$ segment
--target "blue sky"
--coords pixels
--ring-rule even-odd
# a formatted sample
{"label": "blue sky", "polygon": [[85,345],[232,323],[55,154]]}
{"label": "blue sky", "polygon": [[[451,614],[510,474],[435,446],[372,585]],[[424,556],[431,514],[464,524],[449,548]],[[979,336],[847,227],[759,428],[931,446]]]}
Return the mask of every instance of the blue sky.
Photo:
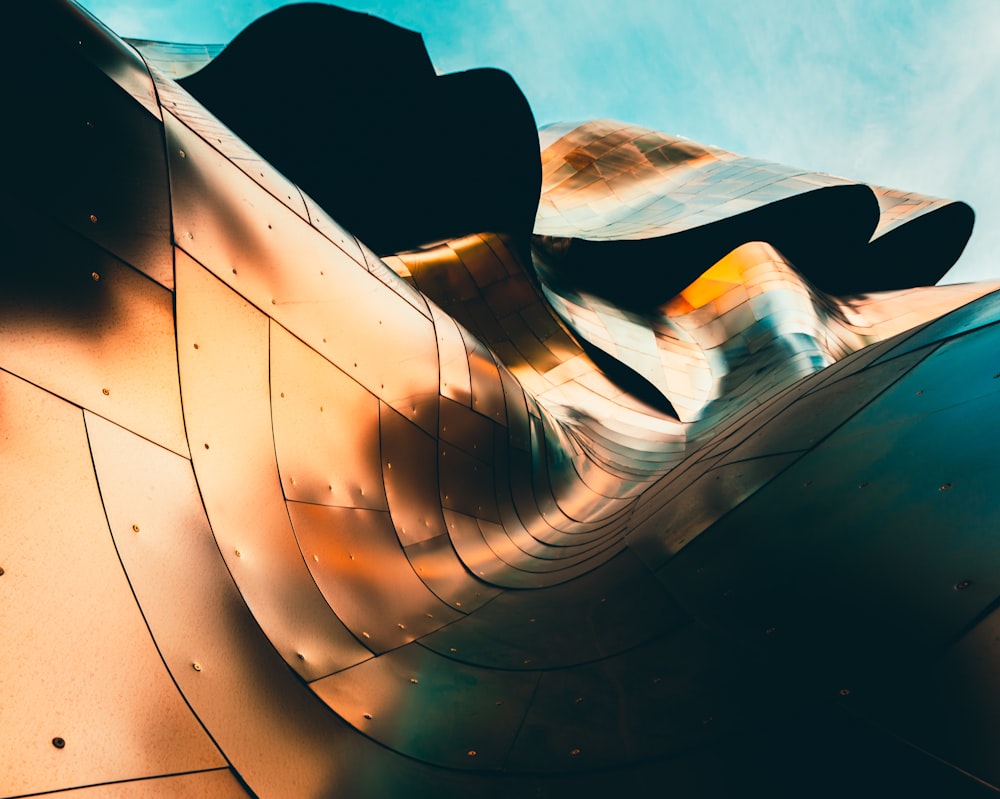
{"label": "blue sky", "polygon": [[[529,99],[539,124],[607,117],[624,120],[749,155],[883,185],[963,200],[973,206],[978,217],[972,240],[948,281],[1000,278],[1000,0],[759,0],[755,4],[734,0],[496,0],[489,4],[467,0],[373,0],[341,3],[421,32],[435,66],[446,73],[478,66],[498,66],[513,75]],[[258,15],[284,3],[271,0],[87,0],[83,4],[120,35],[180,42],[225,43]]]}

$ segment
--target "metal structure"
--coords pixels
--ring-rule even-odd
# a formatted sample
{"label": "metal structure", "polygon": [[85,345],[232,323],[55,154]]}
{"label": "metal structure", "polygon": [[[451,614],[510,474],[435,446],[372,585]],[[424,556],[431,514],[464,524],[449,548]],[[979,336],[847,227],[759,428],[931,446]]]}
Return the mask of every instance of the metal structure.
{"label": "metal structure", "polygon": [[[197,99],[235,91],[227,82],[283,32],[413,44],[391,25],[314,5],[274,12],[221,52],[125,43],[74,4],[45,0],[7,13],[18,38],[4,53],[9,109],[0,338],[0,796],[579,796],[604,794],[685,796],[992,795],[1000,783],[997,598],[1000,594],[998,299],[987,284],[925,288],[957,259],[972,226],[967,206],[772,165],[608,120],[543,129],[541,164],[507,169],[503,192],[427,203],[407,192],[445,167],[421,170],[421,151],[405,151],[415,177],[363,190],[323,173],[324,205],[299,187],[319,178],[270,165],[300,153],[311,132],[275,144],[266,106],[228,127]],[[526,107],[505,78],[491,74],[413,78],[419,92],[489,88],[514,137]],[[379,242],[378,255],[330,216],[338,200],[364,216],[388,194],[410,219],[362,218]],[[181,77],[186,59],[209,64],[180,84],[155,65],[166,57]],[[491,125],[459,103],[448,113]],[[537,205],[533,236],[523,219]]]}

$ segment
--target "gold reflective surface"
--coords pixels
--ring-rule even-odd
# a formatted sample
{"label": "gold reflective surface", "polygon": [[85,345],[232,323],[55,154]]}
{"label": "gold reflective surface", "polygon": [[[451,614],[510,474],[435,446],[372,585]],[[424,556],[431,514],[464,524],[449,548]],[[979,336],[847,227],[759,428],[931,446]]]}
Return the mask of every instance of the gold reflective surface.
{"label": "gold reflective surface", "polygon": [[[0,305],[0,650],[0,796],[436,796],[695,795],[802,795],[803,780],[760,773],[778,752],[805,776],[837,763],[853,780],[873,751],[900,786],[944,786],[938,795],[972,796],[965,773],[996,786],[992,652],[1000,569],[994,484],[1000,472],[996,286],[915,286],[926,272],[963,244],[963,205],[771,164],[629,125],[604,121],[542,129],[541,191],[534,231],[468,230],[379,257],[169,77],[215,53],[148,47],[165,69],[148,71],[132,49],[71,4],[47,1],[36,20],[54,64],[76,70],[37,142],[24,134],[8,200],[36,181],[49,195],[91,140],[64,121],[91,104],[101,124],[122,120],[101,146],[140,167],[69,181],[49,214],[21,202],[5,228],[11,242]],[[885,261],[878,291],[839,290]],[[32,113],[48,106],[28,78],[14,99]]]}

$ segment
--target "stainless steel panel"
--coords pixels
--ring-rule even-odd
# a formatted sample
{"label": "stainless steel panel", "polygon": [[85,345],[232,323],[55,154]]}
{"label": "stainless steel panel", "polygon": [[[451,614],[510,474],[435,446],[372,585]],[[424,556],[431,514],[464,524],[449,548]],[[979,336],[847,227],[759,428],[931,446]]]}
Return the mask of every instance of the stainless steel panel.
{"label": "stainless steel panel", "polygon": [[472,576],[457,554],[448,535],[443,534],[409,546],[404,550],[414,572],[445,603],[467,614],[489,601],[501,592],[497,589]]}
{"label": "stainless steel panel", "polygon": [[638,526],[633,527],[626,536],[630,548],[637,553],[650,568],[655,570],[731,510],[766,485],[804,455],[800,451],[756,458],[712,468],[699,477],[678,496],[653,513]]}
{"label": "stainless steel panel", "polygon": [[286,178],[236,135],[176,82],[153,67],[150,71],[154,80],[163,108],[180,120],[234,165],[275,199],[304,220],[310,218],[303,196],[294,184]]}
{"label": "stainless steel panel", "polygon": [[381,409],[379,428],[382,449],[383,475],[389,510],[400,542],[405,546],[437,536],[444,532],[445,526],[441,511],[441,498],[438,481],[438,442],[400,414],[383,405]]}
{"label": "stainless steel panel", "polygon": [[[9,76],[4,102],[8,117],[31,122],[6,127],[5,150],[18,156],[8,160],[4,183],[7,213],[40,213],[78,232],[167,287],[172,285],[169,197],[161,125],[148,74],[137,54],[70,3],[38,3],[23,7],[10,26],[20,29],[1,65]],[[32,79],[23,79],[25,63],[45,64]],[[14,80],[15,69],[22,74]]]}
{"label": "stainless steel panel", "polygon": [[58,799],[152,799],[216,799],[244,799],[250,795],[228,768],[144,779],[140,781],[120,782],[79,788],[57,793]]}
{"label": "stainless steel panel", "polygon": [[376,652],[384,652],[414,640],[458,618],[460,614],[447,607],[416,576],[397,539],[389,514],[383,511],[327,507],[289,501],[289,512],[300,548],[311,573],[330,606],[360,641]]}
{"label": "stainless steel panel", "polygon": [[297,546],[287,512],[275,455],[269,384],[269,320],[180,250],[177,255],[177,319],[179,361],[186,425],[192,446],[198,483],[215,536],[236,581],[262,628],[288,663],[306,678],[319,677],[369,656],[330,609],[313,580]]}
{"label": "stainless steel panel", "polygon": [[0,742],[4,754],[0,777],[0,796],[17,795],[222,766],[225,762],[177,692],[143,621],[110,536],[98,488],[81,409],[0,370],[0,485],[4,486],[0,519],[0,628],[5,632],[0,654]]}
{"label": "stainless steel panel", "polygon": [[462,334],[453,318],[432,304],[430,307],[433,317],[438,346],[438,355],[440,374],[440,394],[461,404],[472,407],[472,391],[468,356]]}
{"label": "stainless steel panel", "polygon": [[443,507],[483,519],[499,522],[500,518],[496,500],[494,485],[494,469],[447,442],[439,442],[439,452],[438,465],[441,503]]}
{"label": "stainless steel panel", "polygon": [[274,433],[274,444],[285,498],[327,505],[387,510],[380,460],[379,403],[376,397],[273,321],[270,325],[270,395]]}
{"label": "stainless steel panel", "polygon": [[405,755],[439,765],[466,770],[500,769],[514,739],[538,679],[538,673],[502,671],[474,667],[449,659],[412,644],[311,684],[312,688],[333,710],[365,734]]}
{"label": "stainless steel panel", "polygon": [[113,420],[181,454],[187,453],[178,382],[171,293],[72,232],[46,222],[22,225],[16,235],[24,235],[31,244],[11,267],[14,272],[0,296],[0,366],[73,402]]}
{"label": "stainless steel panel", "polygon": [[459,404],[442,395],[440,403],[440,429],[439,436],[442,442],[446,442],[463,450],[484,463],[491,464],[494,458],[494,436],[499,429],[497,425],[470,409],[468,405]]}
{"label": "stainless steel panel", "polygon": [[468,331],[460,328],[468,355],[472,392],[472,408],[486,417],[502,423],[506,422],[506,412],[503,387],[495,361],[487,348]]}
{"label": "stainless steel panel", "polygon": [[662,583],[644,567],[635,555],[626,550],[596,569],[569,582],[533,591],[507,591],[474,613],[422,639],[421,645],[464,662],[499,669],[564,669],[617,654],[635,647],[686,623],[687,617],[671,598]]}
{"label": "stainless steel panel", "polygon": [[436,339],[431,321],[294,213],[276,201],[170,113],[165,113],[175,234],[180,245],[210,271],[354,379],[429,432],[436,434],[438,382]]}

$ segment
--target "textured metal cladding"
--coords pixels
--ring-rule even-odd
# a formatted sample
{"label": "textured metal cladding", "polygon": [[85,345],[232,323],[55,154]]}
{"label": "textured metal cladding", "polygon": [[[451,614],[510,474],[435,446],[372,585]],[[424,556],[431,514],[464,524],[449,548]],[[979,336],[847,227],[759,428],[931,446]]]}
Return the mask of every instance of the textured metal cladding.
{"label": "textured metal cladding", "polygon": [[94,472],[82,410],[6,372],[0,370],[0,477],[6,487],[0,523],[2,558],[0,620],[6,642],[0,649],[0,729],[4,746],[4,764],[0,772],[0,795],[11,796],[223,766],[226,762],[184,702],[160,658],[135,601],[112,541]]}
{"label": "textured metal cladding", "polygon": [[538,681],[538,673],[484,669],[441,656],[416,644],[410,644],[360,665],[310,684],[320,698],[356,728],[400,753],[437,765],[470,770],[495,770],[502,767]]}
{"label": "textured metal cladding", "polygon": [[[202,771],[186,774],[171,775],[83,787],[59,792],[53,795],[62,799],[102,799],[112,795],[117,799],[201,799],[205,797],[218,797],[222,799],[244,799],[251,796],[229,768]],[[46,797],[50,794],[39,794]]]}
{"label": "textured metal cladding", "polygon": [[179,453],[187,454],[178,383],[171,293],[75,233],[46,221],[32,220],[19,227],[17,235],[35,234],[31,256],[26,249],[12,266],[16,270],[0,297],[0,366],[75,403],[126,426]]}
{"label": "textured metal cladding", "polygon": [[489,585],[472,576],[470,572],[472,564],[465,565],[459,558],[452,541],[447,534],[442,534],[408,546],[404,550],[415,573],[442,601],[464,613],[469,613],[500,594],[500,589]]}
{"label": "textured metal cladding", "polygon": [[[436,406],[438,391],[438,374],[433,323],[297,215],[261,189],[191,129],[167,112],[165,118],[175,235],[180,246],[241,295],[371,391],[429,431],[437,432]],[[357,329],[371,328],[366,336],[356,336]]]}
{"label": "textured metal cladding", "polygon": [[[16,57],[22,52],[27,63],[45,64],[38,75],[55,76],[39,88],[38,80],[9,80],[7,103],[32,124],[10,126],[4,138],[7,151],[18,155],[9,161],[4,183],[12,207],[42,207],[46,216],[78,232],[163,285],[172,287],[172,264],[169,240],[170,220],[161,123],[151,81],[142,61],[133,51],[80,9],[44,2],[20,9],[25,25],[3,59],[3,70],[12,75],[25,67]],[[121,176],[116,180],[107,180],[109,173]]]}
{"label": "textured metal cladding", "polygon": [[[328,607],[299,552],[288,516],[275,450],[269,376],[269,319],[180,250],[177,255],[177,321],[180,370],[187,430],[192,445],[194,466],[212,528],[222,553],[257,620],[290,665],[308,678],[322,675],[370,656]],[[304,661],[297,656],[304,650],[309,656]]]}
{"label": "textured metal cladding", "polygon": [[348,508],[334,508],[290,501],[289,511],[298,541],[307,565],[330,606],[360,641],[373,650],[381,653],[408,643],[458,618],[460,614],[446,606],[415,574],[401,547],[388,512]]}
{"label": "textured metal cladding", "polygon": [[[913,288],[961,250],[972,217],[967,206],[778,166],[622,123],[603,121],[544,129],[537,225],[419,236],[438,209],[414,207],[411,249],[380,258],[297,186],[309,175],[280,173],[174,81],[71,3],[39,2],[22,12],[29,34],[4,51],[5,65],[39,57],[58,81],[10,80],[11,108],[34,124],[16,127],[1,230],[9,243],[0,308],[0,621],[8,640],[0,650],[0,796],[491,796],[800,794],[835,764],[844,770],[829,791],[852,783],[886,794],[965,796],[965,772],[997,785],[995,661],[1000,568],[997,522],[1000,300],[987,285]],[[308,155],[316,131],[288,129],[288,144]],[[368,16],[326,10],[343,25],[383,26]],[[523,203],[477,185],[461,191]],[[215,53],[180,49],[185,65]],[[405,182],[376,188],[400,197]],[[871,275],[878,291],[855,291]]]}
{"label": "textured metal cladding", "polygon": [[[662,573],[690,608],[695,606],[703,619],[726,619],[726,607],[708,598],[731,590],[743,595],[741,610],[777,620],[770,623],[796,633],[804,651],[819,645],[814,636],[824,636],[823,648],[836,649],[845,669],[857,667],[858,649],[843,642],[861,640],[872,657],[888,657],[892,649],[917,656],[949,641],[1000,593],[996,577],[997,550],[989,531],[995,528],[991,488],[997,474],[995,408],[998,397],[993,359],[995,328],[987,326],[952,341],[949,356],[929,355],[785,472],[690,545]],[[750,580],[733,572],[747,547],[783,552]],[[793,587],[809,574],[811,602],[788,605],[774,586]],[[721,560],[695,582],[683,575],[697,562],[707,562],[721,545],[733,560],[724,566]],[[761,513],[782,496],[782,524],[761,525]],[[980,421],[975,427],[960,422],[970,417]],[[746,539],[735,532],[750,529],[755,533]],[[929,390],[927,407],[920,406]]]}
{"label": "textured metal cladding", "polygon": [[442,512],[438,467],[438,440],[387,406],[381,405],[378,430],[381,442],[382,471],[390,514],[397,534],[403,547],[443,534],[445,527]]}
{"label": "textured metal cladding", "polygon": [[383,482],[379,442],[379,400],[346,374],[275,323],[270,322],[270,397],[275,450],[284,495],[287,499],[326,505],[379,510],[388,509]]}

